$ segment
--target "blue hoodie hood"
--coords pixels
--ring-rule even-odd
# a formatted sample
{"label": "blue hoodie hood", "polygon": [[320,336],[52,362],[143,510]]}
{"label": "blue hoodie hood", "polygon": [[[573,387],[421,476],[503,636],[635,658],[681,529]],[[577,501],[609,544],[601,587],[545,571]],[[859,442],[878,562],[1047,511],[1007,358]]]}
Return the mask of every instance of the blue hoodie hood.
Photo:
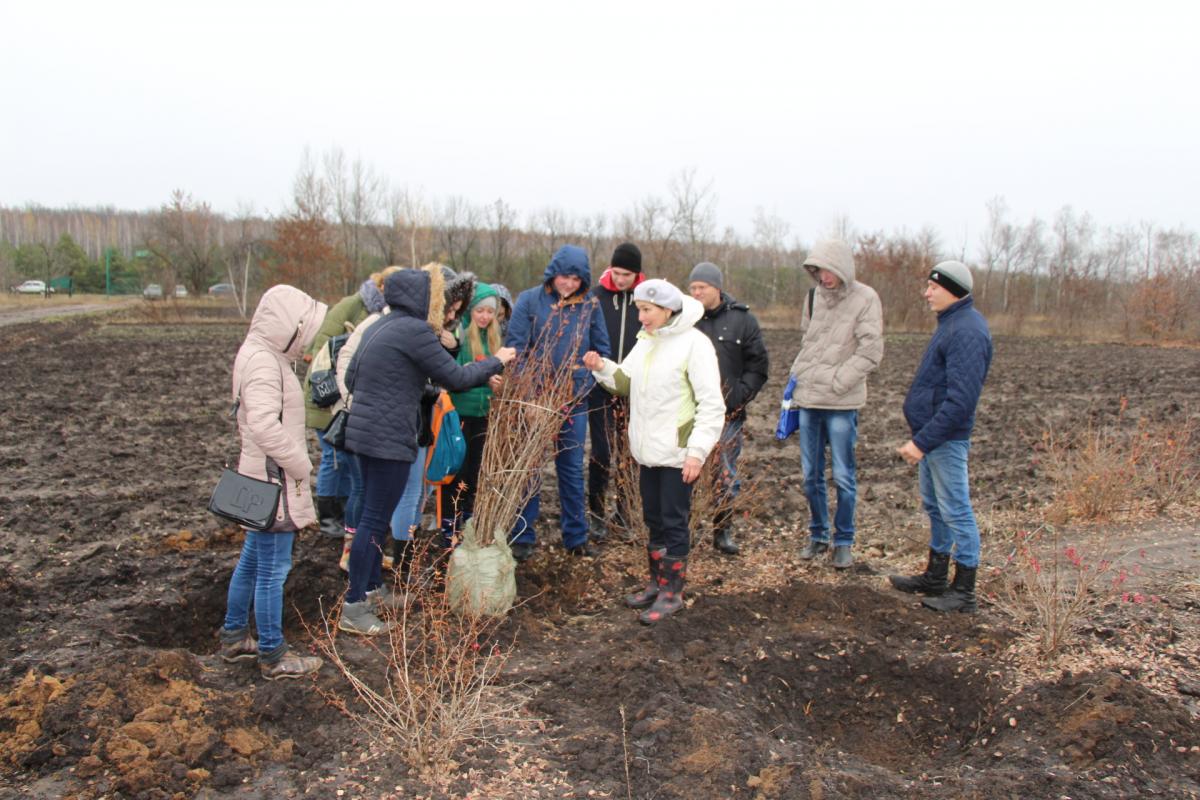
{"label": "blue hoodie hood", "polygon": [[587,253],[583,248],[573,245],[563,245],[554,255],[544,272],[543,283],[548,284],[556,277],[562,275],[579,277],[581,281],[581,289],[574,294],[584,294],[589,290],[591,281],[590,269]]}

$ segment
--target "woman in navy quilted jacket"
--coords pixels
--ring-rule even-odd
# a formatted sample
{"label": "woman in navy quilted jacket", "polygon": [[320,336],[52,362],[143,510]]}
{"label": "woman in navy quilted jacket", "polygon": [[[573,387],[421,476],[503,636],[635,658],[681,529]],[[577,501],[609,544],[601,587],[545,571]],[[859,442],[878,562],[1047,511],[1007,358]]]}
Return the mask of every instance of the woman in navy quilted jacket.
{"label": "woman in navy quilted jacket", "polygon": [[394,607],[399,601],[381,579],[382,548],[388,536],[391,518],[417,453],[421,394],[427,379],[456,392],[483,384],[516,355],[512,348],[501,348],[491,357],[461,366],[444,348],[427,322],[431,303],[445,303],[441,294],[431,292],[430,274],[421,270],[407,269],[389,275],[384,286],[384,298],[392,310],[366,332],[346,375],[346,384],[354,399],[347,428],[346,447],[360,458],[364,488],[363,510],[350,552],[350,582],[338,628],[351,633],[376,635],[389,629],[374,613],[385,604]]}

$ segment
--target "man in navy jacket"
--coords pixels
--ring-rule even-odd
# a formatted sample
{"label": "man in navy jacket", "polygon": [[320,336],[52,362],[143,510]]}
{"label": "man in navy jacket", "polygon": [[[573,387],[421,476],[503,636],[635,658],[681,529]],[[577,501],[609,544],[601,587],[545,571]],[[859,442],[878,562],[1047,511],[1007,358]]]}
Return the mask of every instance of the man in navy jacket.
{"label": "man in navy jacket", "polygon": [[[520,353],[530,348],[549,348],[556,365],[570,363],[577,365],[572,372],[577,403],[570,411],[559,433],[555,461],[561,510],[561,525],[564,547],[574,555],[593,555],[588,541],[589,527],[585,509],[583,464],[587,417],[587,394],[596,385],[590,371],[582,365],[582,355],[592,349],[608,358],[611,354],[605,323],[597,299],[588,293],[591,277],[586,250],[577,246],[564,245],[555,254],[544,272],[543,283],[522,292],[517,298],[505,337],[505,345],[516,349]],[[530,557],[536,544],[534,524],[540,513],[540,494],[536,492],[517,519],[513,534],[513,557],[522,562]]]}
{"label": "man in navy jacket", "polygon": [[[897,451],[908,464],[918,466],[921,500],[930,519],[931,535],[929,558],[925,572],[915,576],[888,576],[893,586],[901,591],[927,595],[922,605],[937,611],[976,612],[975,586],[980,547],[980,534],[970,501],[967,462],[976,408],[993,354],[992,339],[985,319],[975,308],[970,292],[974,283],[968,266],[958,261],[944,261],[932,268],[924,295],[938,319],[937,328],[925,352],[904,403],[904,414],[913,438]],[[947,587],[948,565],[953,549],[955,564],[954,581]]]}

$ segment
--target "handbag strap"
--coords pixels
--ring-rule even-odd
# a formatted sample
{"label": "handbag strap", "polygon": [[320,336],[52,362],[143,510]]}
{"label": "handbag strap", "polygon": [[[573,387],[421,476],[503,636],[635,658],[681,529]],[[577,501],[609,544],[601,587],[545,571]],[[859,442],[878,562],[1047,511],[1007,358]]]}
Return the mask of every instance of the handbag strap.
{"label": "handbag strap", "polygon": [[382,313],[380,319],[371,326],[371,330],[364,336],[364,340],[355,353],[347,372],[345,379],[346,387],[349,393],[353,394],[354,383],[358,373],[354,365],[363,355],[374,340],[382,330],[382,326],[394,315]]}

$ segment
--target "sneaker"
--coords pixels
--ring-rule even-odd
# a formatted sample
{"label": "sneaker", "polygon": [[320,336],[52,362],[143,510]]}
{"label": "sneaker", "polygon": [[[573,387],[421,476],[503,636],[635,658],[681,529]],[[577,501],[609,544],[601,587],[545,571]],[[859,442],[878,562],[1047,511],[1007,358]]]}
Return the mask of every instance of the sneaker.
{"label": "sneaker", "polygon": [[582,544],[571,548],[567,548],[567,553],[572,556],[581,557],[595,557],[597,554],[597,550],[590,543],[586,541]]}
{"label": "sneaker", "polygon": [[289,651],[278,660],[270,664],[260,662],[260,670],[262,677],[268,680],[295,679],[314,674],[319,671],[323,663],[321,658],[310,656],[301,656]]}
{"label": "sneaker", "polygon": [[374,605],[369,598],[357,603],[345,602],[337,629],[348,633],[366,636],[374,636],[389,632],[391,624],[380,620],[374,612]]}
{"label": "sneaker", "polygon": [[367,600],[378,614],[388,610],[394,613],[402,610],[409,600],[407,593],[396,593],[390,583],[385,583],[377,588],[366,593]]}
{"label": "sneaker", "polygon": [[221,645],[219,653],[222,660],[228,663],[232,663],[242,660],[250,660],[258,658],[258,642],[247,628],[241,637],[232,641],[226,639],[227,632],[221,631]]}
{"label": "sneaker", "polygon": [[834,547],[832,559],[832,566],[837,569],[846,569],[852,566],[853,562],[853,558],[850,545],[838,545]]}
{"label": "sneaker", "polygon": [[804,560],[812,560],[824,554],[829,550],[829,546],[828,542],[810,540],[802,550],[799,557]]}
{"label": "sneaker", "polygon": [[518,542],[511,545],[512,556],[516,562],[521,563],[526,561],[534,555],[535,545],[531,543],[522,543]]}

